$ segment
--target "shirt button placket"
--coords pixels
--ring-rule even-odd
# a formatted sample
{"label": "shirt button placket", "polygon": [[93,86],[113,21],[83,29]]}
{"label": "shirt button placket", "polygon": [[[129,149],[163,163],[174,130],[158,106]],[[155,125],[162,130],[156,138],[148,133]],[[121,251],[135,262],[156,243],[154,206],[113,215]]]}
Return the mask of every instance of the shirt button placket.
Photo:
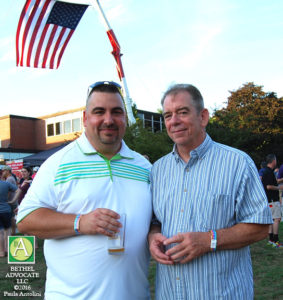
{"label": "shirt button placket", "polygon": [[182,281],[180,277],[180,275],[178,272],[176,275],[176,300],[184,300],[184,298],[182,292]]}

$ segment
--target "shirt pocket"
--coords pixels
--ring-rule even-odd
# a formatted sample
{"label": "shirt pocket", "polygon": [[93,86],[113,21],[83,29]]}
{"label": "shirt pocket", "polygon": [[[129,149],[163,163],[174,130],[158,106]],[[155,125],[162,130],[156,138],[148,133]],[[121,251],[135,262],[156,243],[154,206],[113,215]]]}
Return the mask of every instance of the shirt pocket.
{"label": "shirt pocket", "polygon": [[206,230],[228,228],[235,224],[235,203],[231,195],[219,194],[214,194],[207,197],[206,205],[204,208],[203,214],[201,220],[202,226]]}

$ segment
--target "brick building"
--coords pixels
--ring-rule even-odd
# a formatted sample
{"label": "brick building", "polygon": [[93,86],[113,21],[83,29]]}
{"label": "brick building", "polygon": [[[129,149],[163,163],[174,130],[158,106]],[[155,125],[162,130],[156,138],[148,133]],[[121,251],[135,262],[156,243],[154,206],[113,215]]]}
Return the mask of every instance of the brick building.
{"label": "brick building", "polygon": [[[83,130],[83,111],[85,107],[81,107],[76,109],[55,113],[37,118],[14,115],[8,115],[0,117],[0,160],[12,160],[22,158],[24,157],[40,151],[47,150],[73,140],[80,136]],[[161,114],[140,110],[138,110],[138,116],[142,121],[144,127],[148,127],[154,132],[160,131],[164,128],[162,116]]]}

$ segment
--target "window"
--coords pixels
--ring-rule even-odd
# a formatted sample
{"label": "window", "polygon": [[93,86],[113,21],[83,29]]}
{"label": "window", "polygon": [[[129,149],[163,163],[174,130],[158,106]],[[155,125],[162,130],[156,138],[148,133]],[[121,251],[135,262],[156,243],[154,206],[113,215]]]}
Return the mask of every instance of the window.
{"label": "window", "polygon": [[70,133],[71,131],[71,120],[66,120],[68,121],[64,121],[64,133]]}
{"label": "window", "polygon": [[48,124],[47,127],[47,136],[54,136],[54,124]]}
{"label": "window", "polygon": [[75,118],[77,119],[73,119],[72,122],[72,131],[74,132],[81,131],[81,129],[80,118]]}
{"label": "window", "polygon": [[62,123],[61,122],[57,122],[56,124],[55,122],[56,134],[57,135],[59,135],[63,133],[62,127]]}
{"label": "window", "polygon": [[81,111],[80,113],[68,114],[70,115],[56,116],[51,118],[46,121],[46,132],[47,137],[56,136],[74,133],[83,131],[82,130],[82,122]]}

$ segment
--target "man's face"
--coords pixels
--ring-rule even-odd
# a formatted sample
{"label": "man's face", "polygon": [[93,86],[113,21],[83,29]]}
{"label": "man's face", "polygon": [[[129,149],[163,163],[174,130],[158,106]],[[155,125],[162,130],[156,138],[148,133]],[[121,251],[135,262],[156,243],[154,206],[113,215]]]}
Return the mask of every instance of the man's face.
{"label": "man's face", "polygon": [[126,128],[126,117],[125,108],[121,96],[117,93],[96,92],[96,91],[91,94],[88,104],[84,113],[84,125],[87,138],[95,149],[103,154],[104,150],[116,152],[119,151],[121,145],[121,141],[124,136]]}
{"label": "man's face", "polygon": [[272,163],[272,169],[275,169],[277,165],[277,159],[275,158]]}
{"label": "man's face", "polygon": [[165,123],[166,128],[169,136],[179,147],[186,147],[189,149],[193,149],[197,147],[201,144],[204,139],[205,135],[205,128],[207,125],[209,117],[208,110],[204,109],[199,113],[197,112],[190,94],[186,91],[182,91],[176,94],[168,95],[165,99],[163,107],[163,112]]}

